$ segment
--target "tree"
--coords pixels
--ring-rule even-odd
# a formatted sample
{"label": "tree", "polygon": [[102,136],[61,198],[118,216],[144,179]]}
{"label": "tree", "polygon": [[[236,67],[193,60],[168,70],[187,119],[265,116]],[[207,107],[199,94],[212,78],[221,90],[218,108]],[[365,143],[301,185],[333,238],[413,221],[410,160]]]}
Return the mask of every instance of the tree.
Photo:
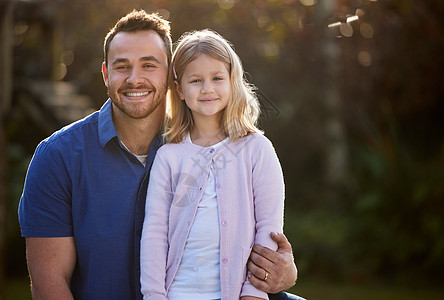
{"label": "tree", "polygon": [[12,1],[2,0],[0,4],[0,69],[2,73],[0,79],[0,152],[0,300],[2,297],[4,282],[4,263],[6,244],[6,227],[7,201],[6,197],[8,184],[7,138],[5,128],[5,118],[9,110],[11,101],[12,63],[12,42],[11,31],[13,20],[12,8],[13,4]]}

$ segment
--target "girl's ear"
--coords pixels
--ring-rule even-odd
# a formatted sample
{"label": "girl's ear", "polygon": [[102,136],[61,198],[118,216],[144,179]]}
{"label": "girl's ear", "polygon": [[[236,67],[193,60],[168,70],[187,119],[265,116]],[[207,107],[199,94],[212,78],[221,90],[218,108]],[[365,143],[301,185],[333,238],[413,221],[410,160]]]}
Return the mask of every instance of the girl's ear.
{"label": "girl's ear", "polygon": [[183,94],[181,86],[177,80],[174,80],[175,87],[178,94],[181,100],[185,100],[185,98]]}

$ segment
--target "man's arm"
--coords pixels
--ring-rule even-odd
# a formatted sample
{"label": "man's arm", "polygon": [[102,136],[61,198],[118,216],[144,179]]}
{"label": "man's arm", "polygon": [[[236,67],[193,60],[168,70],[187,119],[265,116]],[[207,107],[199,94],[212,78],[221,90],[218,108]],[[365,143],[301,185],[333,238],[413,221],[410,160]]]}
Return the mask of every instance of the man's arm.
{"label": "man's arm", "polygon": [[32,296],[34,300],[38,300],[42,299],[49,300],[70,300],[74,299],[70,289],[70,283],[72,275],[76,262],[76,251],[74,237],[50,238],[33,238],[29,237],[25,239],[26,241],[26,246],[28,269],[31,280]]}
{"label": "man's arm", "polygon": [[281,234],[271,233],[271,237],[278,245],[277,251],[273,251],[269,249],[256,244],[253,248],[248,265],[248,269],[251,273],[249,275],[249,279],[252,285],[259,289],[268,293],[277,293],[285,290],[291,287],[295,284],[297,277],[297,269],[293,257],[292,248],[285,235]]}

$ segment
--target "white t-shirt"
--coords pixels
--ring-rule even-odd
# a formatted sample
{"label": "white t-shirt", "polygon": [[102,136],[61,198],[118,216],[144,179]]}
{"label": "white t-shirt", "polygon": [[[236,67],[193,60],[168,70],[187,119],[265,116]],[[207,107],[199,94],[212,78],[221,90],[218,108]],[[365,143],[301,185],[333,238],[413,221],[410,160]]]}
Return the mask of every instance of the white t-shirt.
{"label": "white t-shirt", "polygon": [[[196,300],[221,299],[220,268],[220,256],[219,251],[220,242],[219,221],[215,175],[215,167],[213,162],[208,178],[204,194],[201,201],[198,205],[196,216],[186,243],[183,256],[178,270],[168,293],[168,299],[173,300],[177,299],[186,300]],[[226,139],[210,147],[215,148],[221,146],[227,139]]]}
{"label": "white t-shirt", "polygon": [[144,167],[146,166],[148,154],[144,155],[137,155],[131,152],[125,144],[121,141],[121,143],[125,148],[126,150],[134,155],[135,155],[136,158],[142,163]]}

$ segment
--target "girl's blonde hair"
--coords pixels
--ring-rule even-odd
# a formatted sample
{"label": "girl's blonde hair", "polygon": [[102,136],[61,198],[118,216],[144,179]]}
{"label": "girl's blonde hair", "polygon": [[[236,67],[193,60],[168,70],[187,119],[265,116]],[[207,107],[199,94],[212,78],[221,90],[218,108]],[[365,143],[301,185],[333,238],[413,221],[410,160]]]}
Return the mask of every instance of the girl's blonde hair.
{"label": "girl's blonde hair", "polygon": [[184,72],[187,65],[201,54],[205,54],[224,63],[230,75],[231,91],[227,106],[224,111],[221,122],[221,127],[224,134],[234,141],[251,133],[263,133],[256,126],[258,118],[260,113],[259,102],[254,91],[255,87],[246,81],[242,65],[240,59],[233,49],[229,42],[217,33],[208,29],[203,30],[188,32],[182,35],[178,41],[175,49],[170,67],[169,85],[170,89],[167,99],[167,118],[164,132],[164,136],[167,142],[174,143],[178,143],[182,141],[185,135],[193,129],[194,125],[192,114],[185,102],[181,100],[177,92],[174,81],[180,84]]}

